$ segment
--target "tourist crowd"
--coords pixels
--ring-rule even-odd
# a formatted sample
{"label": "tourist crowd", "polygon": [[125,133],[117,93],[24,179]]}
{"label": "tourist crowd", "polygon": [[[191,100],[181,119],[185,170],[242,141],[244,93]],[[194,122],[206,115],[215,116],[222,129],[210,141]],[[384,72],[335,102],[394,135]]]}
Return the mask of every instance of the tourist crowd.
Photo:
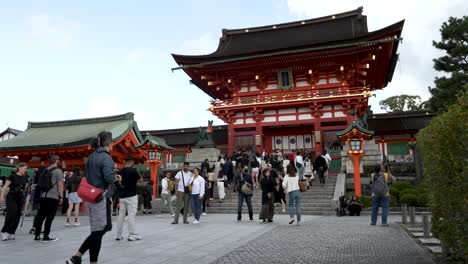
{"label": "tourist crowd", "polygon": [[[135,217],[143,204],[143,213],[151,213],[152,191],[152,182],[144,183],[141,175],[134,166],[135,158],[128,155],[123,169],[118,171],[110,155],[112,148],[112,133],[102,131],[92,143],[94,151],[87,159],[84,173],[78,167],[71,172],[63,173],[58,164],[60,160],[59,155],[50,155],[48,159],[49,167],[39,167],[31,183],[26,176],[27,164],[22,162],[17,165],[17,170],[4,180],[0,193],[0,202],[6,201],[6,217],[1,233],[3,241],[15,240],[15,234],[25,210],[31,200],[33,210],[37,210],[30,233],[34,235],[34,241],[50,242],[58,240],[50,235],[51,226],[59,206],[62,205],[62,213],[66,215],[66,226],[79,226],[80,205],[84,200],[87,208],[90,224],[90,233],[80,247],[66,263],[71,264],[81,263],[82,255],[89,251],[90,263],[97,263],[103,236],[112,229],[111,215],[113,208],[117,219],[116,240],[123,240],[123,226],[126,218],[128,226],[128,241],[142,240],[142,236],[137,233]],[[177,172],[173,180],[169,171],[161,182],[161,200],[163,206],[167,206],[173,219],[172,224],[178,224],[181,213],[184,224],[189,224],[188,217],[193,214],[192,224],[199,224],[206,209],[214,198],[214,188],[217,188],[218,202],[223,203],[227,191],[237,192],[237,221],[241,223],[244,200],[247,206],[249,220],[255,220],[251,201],[256,189],[261,189],[261,209],[259,213],[259,219],[266,223],[274,222],[275,206],[281,204],[283,213],[289,206],[290,224],[301,225],[301,207],[302,193],[307,191],[316,175],[322,188],[325,184],[331,159],[327,153],[317,153],[315,158],[309,153],[300,150],[293,154],[284,155],[279,149],[269,155],[265,153],[252,155],[239,151],[228,157],[221,156],[211,165],[207,160],[191,170],[187,161],[183,165],[183,169]],[[391,175],[383,170],[381,166],[376,166],[372,179],[373,206],[371,220],[371,226],[376,224],[379,204],[382,206],[382,225],[387,225],[389,194],[388,184],[392,181]],[[351,215],[360,215],[361,204],[357,196],[353,196],[346,205]],[[172,194],[176,196],[176,208],[172,206]],[[75,214],[73,225],[70,220],[73,210]]]}

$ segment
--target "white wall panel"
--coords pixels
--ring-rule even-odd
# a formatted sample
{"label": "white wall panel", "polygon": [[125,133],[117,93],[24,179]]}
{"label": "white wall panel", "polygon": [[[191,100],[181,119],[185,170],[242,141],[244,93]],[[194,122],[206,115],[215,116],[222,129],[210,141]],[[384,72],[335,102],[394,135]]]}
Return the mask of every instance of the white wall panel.
{"label": "white wall panel", "polygon": [[302,114],[298,116],[298,119],[301,120],[309,120],[313,119],[312,115],[310,114]]}
{"label": "white wall panel", "polygon": [[279,121],[292,121],[296,120],[296,116],[294,115],[289,115],[285,116],[280,116],[278,117]]}
{"label": "white wall panel", "polygon": [[288,109],[282,109],[278,110],[278,113],[281,114],[289,114],[296,113],[296,109],[294,108],[290,108]]}

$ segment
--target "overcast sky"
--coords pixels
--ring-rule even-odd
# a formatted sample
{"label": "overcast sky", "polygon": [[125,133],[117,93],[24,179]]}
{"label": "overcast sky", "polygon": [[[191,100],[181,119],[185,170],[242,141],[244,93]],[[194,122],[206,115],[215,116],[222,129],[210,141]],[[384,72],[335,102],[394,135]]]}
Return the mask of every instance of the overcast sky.
{"label": "overcast sky", "polygon": [[0,131],[9,127],[25,130],[28,121],[51,121],[113,115],[134,111],[140,130],[186,127],[206,125],[208,119],[214,119],[216,124],[224,123],[207,112],[210,98],[195,86],[189,84],[189,77],[182,71],[171,72],[171,67],[177,66],[170,54],[205,54],[213,52],[217,47],[222,28],[239,28],[266,25],[322,16],[350,10],[363,6],[370,32],[404,19],[403,42],[399,49],[400,57],[392,82],[371,101],[373,112],[381,112],[377,102],[390,96],[404,93],[418,95],[425,99],[429,96],[427,87],[432,85],[436,73],[432,69],[432,59],[441,54],[432,47],[431,40],[440,39],[439,27],[450,16],[460,17],[468,13],[468,1],[459,0],[439,1],[417,0],[370,1],[334,0],[321,1],[303,0],[269,0],[256,1],[248,0],[222,1],[218,0],[168,1],[65,1],[4,1],[0,7],[0,84],[1,100]]}

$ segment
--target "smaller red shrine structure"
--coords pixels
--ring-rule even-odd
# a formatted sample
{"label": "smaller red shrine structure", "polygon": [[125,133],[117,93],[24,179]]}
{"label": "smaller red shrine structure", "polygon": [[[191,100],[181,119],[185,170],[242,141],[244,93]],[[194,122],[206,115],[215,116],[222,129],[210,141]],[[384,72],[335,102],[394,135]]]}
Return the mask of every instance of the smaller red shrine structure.
{"label": "smaller red shrine structure", "polygon": [[[47,157],[51,154],[56,154],[60,156],[60,165],[62,169],[71,171],[76,167],[84,168],[87,158],[93,150],[90,145],[91,140],[97,136],[101,131],[107,131],[112,133],[113,137],[113,148],[111,155],[118,168],[122,168],[125,162],[125,158],[130,155],[136,158],[136,163],[146,163],[149,159],[148,154],[148,150],[156,150],[160,156],[172,148],[167,145],[164,139],[151,137],[148,137],[144,140],[141,135],[132,112],[127,114],[97,118],[47,122],[29,122],[26,130],[17,136],[6,141],[0,142],[0,156],[17,156],[19,161],[27,162],[29,167],[37,168],[42,165],[47,165]],[[158,166],[151,165],[151,175],[155,177]],[[153,178],[155,190],[157,181]],[[154,158],[150,163],[155,162]]]}
{"label": "smaller red shrine structure", "polygon": [[[350,125],[352,121],[366,113],[368,109],[368,99],[374,91],[382,89],[391,81],[398,58],[397,51],[401,36],[404,20],[372,32],[368,32],[366,16],[362,14],[362,7],[355,10],[312,19],[272,25],[235,29],[223,29],[217,50],[207,55],[172,55],[179,67],[172,70],[183,69],[195,85],[213,98],[209,110],[228,124],[228,155],[241,148],[260,153],[265,150],[269,153],[278,148],[287,154],[298,149],[305,149],[320,153],[324,149],[332,149],[337,140],[336,133],[343,130]],[[341,145],[335,148],[340,151]]]}

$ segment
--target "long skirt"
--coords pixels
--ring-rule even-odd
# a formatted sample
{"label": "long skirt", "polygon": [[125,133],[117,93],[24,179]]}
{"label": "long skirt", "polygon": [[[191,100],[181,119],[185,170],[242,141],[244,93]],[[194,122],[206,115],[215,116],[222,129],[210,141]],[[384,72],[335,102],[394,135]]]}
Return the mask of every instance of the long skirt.
{"label": "long skirt", "polygon": [[219,199],[222,200],[224,199],[226,194],[225,193],[225,188],[224,183],[225,179],[218,179],[217,184]]}
{"label": "long skirt", "polygon": [[259,217],[259,219],[272,220],[274,215],[274,201],[275,199],[273,194],[272,192],[269,199],[267,193],[262,193],[262,204],[261,211]]}

